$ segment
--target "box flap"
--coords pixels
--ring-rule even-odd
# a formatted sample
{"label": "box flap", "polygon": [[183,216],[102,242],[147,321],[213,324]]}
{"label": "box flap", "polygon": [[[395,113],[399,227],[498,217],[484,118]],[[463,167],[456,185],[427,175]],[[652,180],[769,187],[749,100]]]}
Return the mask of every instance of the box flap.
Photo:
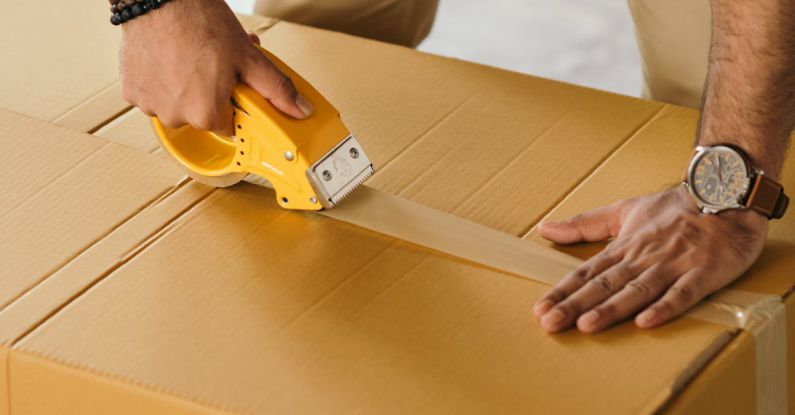
{"label": "box flap", "polygon": [[7,147],[0,156],[6,196],[0,204],[0,231],[4,236],[0,242],[4,265],[0,274],[0,311],[21,296],[172,188],[183,175],[167,164],[130,149],[5,111],[0,111],[0,123],[6,127],[0,133],[4,142],[20,144]]}
{"label": "box flap", "polygon": [[[57,364],[75,367],[164,391],[194,402],[208,402],[243,412],[378,412],[387,407],[400,412],[502,412],[507,411],[572,412],[588,407],[599,413],[635,413],[655,407],[677,384],[682,373],[728,339],[725,327],[683,318],[656,331],[640,331],[629,323],[594,337],[571,332],[556,336],[545,335],[529,311],[530,299],[536,298],[548,287],[444,256],[321,216],[280,210],[268,190],[247,184],[214,192],[146,248],[13,346]],[[11,373],[22,370],[25,365],[11,357]],[[29,405],[29,390],[11,404]]]}
{"label": "box flap", "polygon": [[[0,242],[3,265],[0,276],[0,413],[5,413],[7,393],[6,348],[81,292],[115,261],[124,256],[124,250],[133,248],[150,234],[167,223],[169,217],[211,189],[196,189],[198,185],[185,182],[185,176],[168,162],[113,143],[0,109],[0,139],[9,144],[0,155],[0,174],[5,178],[3,188],[6,197],[0,200],[0,231],[4,236]],[[99,256],[104,262],[75,268],[75,264],[88,264],[84,259]],[[113,241],[114,250],[95,250],[108,240]],[[74,268],[68,280],[59,277],[67,270]]]}
{"label": "box flap", "polygon": [[[120,29],[109,23],[109,8],[106,2],[79,3],[63,1],[27,0],[13,5],[9,4],[0,16],[0,61],[3,72],[0,82],[0,107],[36,118],[54,122],[81,131],[91,131],[130,108],[122,98],[118,75],[118,53]],[[253,16],[238,16],[246,29],[251,30],[268,28],[276,20]]]}

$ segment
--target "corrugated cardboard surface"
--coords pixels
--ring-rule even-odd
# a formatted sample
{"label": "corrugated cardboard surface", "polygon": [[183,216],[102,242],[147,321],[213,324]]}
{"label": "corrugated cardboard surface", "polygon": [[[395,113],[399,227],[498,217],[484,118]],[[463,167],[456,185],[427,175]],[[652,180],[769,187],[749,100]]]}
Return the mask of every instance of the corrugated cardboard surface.
{"label": "corrugated cardboard surface", "polygon": [[[276,208],[271,192],[245,184],[230,190],[214,191],[176,179],[152,208],[143,209],[133,225],[120,227],[0,313],[0,326],[19,338],[8,361],[13,413],[108,413],[170,413],[220,409],[291,412],[413,411],[430,412],[556,412],[632,413],[653,411],[661,405],[731,339],[730,329],[684,318],[655,331],[638,331],[628,323],[598,336],[544,335],[529,312],[531,302],[548,287],[438,254],[313,214],[287,213]],[[371,182],[374,186],[521,236],[618,147],[624,146],[552,214],[559,215],[618,162],[633,166],[633,155],[655,155],[650,164],[664,173],[683,166],[689,153],[694,119],[690,112],[505,72],[280,22],[264,33],[263,42],[308,78],[333,101],[381,169]],[[143,117],[132,113],[102,129],[102,135],[145,148]],[[117,189],[153,187],[136,181],[142,167],[113,162]],[[710,385],[709,376],[721,361],[750,353],[741,334],[692,386]],[[600,186],[582,205],[621,197],[617,182]],[[161,157],[142,155],[148,171],[173,171]],[[675,135],[670,148],[647,144],[648,138]],[[133,151],[109,143],[100,147],[110,156]],[[24,318],[28,309],[47,313],[39,319]],[[629,180],[627,189],[640,189],[639,180]],[[741,376],[746,366],[729,366]],[[18,229],[36,228],[23,222]]]}
{"label": "corrugated cardboard surface", "polygon": [[[14,360],[25,366],[26,370],[15,372],[12,391],[14,398],[13,414],[96,414],[135,415],[156,413],[181,415],[186,414],[218,414],[223,412],[139,386],[97,375],[81,369],[50,364],[36,357],[17,352],[14,356]],[[49,386],[43,396],[37,386],[44,383]]]}

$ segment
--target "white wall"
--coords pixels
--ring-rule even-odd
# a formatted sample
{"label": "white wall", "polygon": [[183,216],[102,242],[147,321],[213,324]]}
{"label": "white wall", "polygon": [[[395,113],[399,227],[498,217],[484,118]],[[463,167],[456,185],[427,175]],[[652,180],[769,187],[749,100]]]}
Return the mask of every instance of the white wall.
{"label": "white wall", "polygon": [[[433,33],[419,46],[420,50],[477,62],[521,72],[630,95],[639,95],[642,84],[642,77],[636,48],[632,22],[624,0],[442,0]],[[236,11],[251,12],[255,0],[227,0]]]}

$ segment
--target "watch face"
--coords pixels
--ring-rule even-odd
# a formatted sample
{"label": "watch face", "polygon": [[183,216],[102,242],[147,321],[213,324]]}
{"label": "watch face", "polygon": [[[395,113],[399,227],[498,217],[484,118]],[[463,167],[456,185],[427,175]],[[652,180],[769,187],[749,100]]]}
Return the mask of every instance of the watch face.
{"label": "watch face", "polygon": [[735,151],[727,146],[708,147],[694,163],[690,182],[696,197],[709,206],[719,208],[728,208],[739,207],[748,189],[749,181],[748,169],[745,160]]}

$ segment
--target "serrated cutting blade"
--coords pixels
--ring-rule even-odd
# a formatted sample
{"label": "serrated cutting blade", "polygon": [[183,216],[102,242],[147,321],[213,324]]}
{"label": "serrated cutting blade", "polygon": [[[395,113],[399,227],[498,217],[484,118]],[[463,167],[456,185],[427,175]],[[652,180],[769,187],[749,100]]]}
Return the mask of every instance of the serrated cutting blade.
{"label": "serrated cutting blade", "polygon": [[373,166],[360,144],[353,135],[349,135],[343,141],[312,165],[307,172],[307,176],[319,198],[319,201],[324,208],[332,208],[360,185],[375,172]]}

